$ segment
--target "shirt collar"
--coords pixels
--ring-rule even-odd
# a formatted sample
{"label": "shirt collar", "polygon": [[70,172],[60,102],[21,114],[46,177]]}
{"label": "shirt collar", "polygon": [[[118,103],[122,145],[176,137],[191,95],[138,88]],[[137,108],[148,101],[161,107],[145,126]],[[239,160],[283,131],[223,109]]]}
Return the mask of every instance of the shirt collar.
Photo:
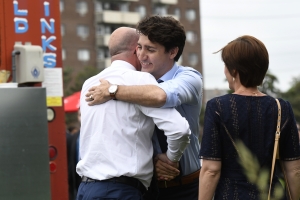
{"label": "shirt collar", "polygon": [[157,81],[160,80],[164,81],[171,80],[174,76],[177,70],[178,70],[178,66],[176,62],[175,62],[173,66],[170,70],[157,80]]}
{"label": "shirt collar", "polygon": [[112,62],[110,67],[121,68],[125,69],[123,68],[134,70],[136,71],[136,68],[134,66],[127,62],[122,60],[115,60]]}

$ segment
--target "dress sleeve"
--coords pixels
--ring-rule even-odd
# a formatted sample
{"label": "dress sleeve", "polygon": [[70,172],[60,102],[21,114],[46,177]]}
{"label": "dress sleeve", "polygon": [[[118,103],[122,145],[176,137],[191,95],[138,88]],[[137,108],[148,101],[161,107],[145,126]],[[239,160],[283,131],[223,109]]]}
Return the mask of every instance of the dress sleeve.
{"label": "dress sleeve", "polygon": [[167,81],[160,84],[159,85],[160,88],[164,90],[167,96],[166,102],[164,106],[161,108],[174,107],[175,107],[182,104],[190,104],[194,105],[199,103],[198,101],[202,102],[202,98],[201,100],[203,90],[202,77],[200,73],[194,70],[185,70],[180,72],[172,79]]}
{"label": "dress sleeve", "polygon": [[300,159],[300,152],[299,137],[295,118],[293,113],[292,108],[289,102],[286,102],[285,110],[282,110],[286,116],[286,120],[282,122],[281,126],[282,126],[280,138],[279,147],[280,159],[286,161],[292,160],[296,160]]}
{"label": "dress sleeve", "polygon": [[201,143],[201,147],[199,155],[200,160],[201,159],[214,160],[221,160],[221,150],[220,129],[220,121],[219,117],[216,112],[218,112],[215,100],[214,99],[209,101],[208,100],[205,112],[204,123],[203,135]]}

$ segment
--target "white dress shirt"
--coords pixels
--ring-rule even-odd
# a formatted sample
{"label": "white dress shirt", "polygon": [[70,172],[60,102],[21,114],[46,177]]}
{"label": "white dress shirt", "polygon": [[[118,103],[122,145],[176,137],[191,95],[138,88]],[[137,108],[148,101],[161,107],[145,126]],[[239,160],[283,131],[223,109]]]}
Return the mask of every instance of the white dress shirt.
{"label": "white dress shirt", "polygon": [[179,161],[184,150],[189,143],[189,139],[190,131],[188,123],[174,108],[151,108],[116,100],[111,100],[103,104],[93,106],[89,106],[85,100],[85,95],[92,86],[99,85],[99,79],[107,79],[111,84],[126,85],[142,85],[149,84],[158,85],[155,79],[150,73],[141,72],[137,72],[133,66],[126,62],[118,60],[113,62],[111,66],[107,68],[100,73],[88,79],[83,85],[80,99],[81,119],[80,142],[80,157],[81,159],[77,165],[77,173],[81,176],[85,176],[93,179],[102,180],[108,179],[114,177],[125,176],[137,178],[148,188],[153,174],[153,167],[152,158],[153,154],[152,137],[155,123],[167,136],[168,146],[167,156],[171,161]]}

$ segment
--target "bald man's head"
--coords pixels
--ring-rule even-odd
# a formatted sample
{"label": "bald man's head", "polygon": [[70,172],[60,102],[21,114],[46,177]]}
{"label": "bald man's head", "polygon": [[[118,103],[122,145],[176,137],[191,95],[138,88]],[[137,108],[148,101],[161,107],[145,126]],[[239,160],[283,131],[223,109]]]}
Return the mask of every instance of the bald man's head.
{"label": "bald man's head", "polygon": [[113,32],[110,37],[108,46],[111,57],[118,55],[122,55],[133,54],[134,51],[137,45],[137,42],[139,38],[139,36],[136,31],[136,29],[127,27],[120,27]]}

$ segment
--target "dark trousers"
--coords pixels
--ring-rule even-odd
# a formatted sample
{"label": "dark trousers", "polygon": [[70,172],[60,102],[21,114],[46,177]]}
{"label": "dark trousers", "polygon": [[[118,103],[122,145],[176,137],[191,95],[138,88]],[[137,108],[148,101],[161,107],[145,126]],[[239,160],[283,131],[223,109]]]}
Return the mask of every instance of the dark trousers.
{"label": "dark trousers", "polygon": [[192,183],[179,186],[172,187],[168,188],[159,188],[159,200],[198,200],[199,181],[197,180],[193,182]]}
{"label": "dark trousers", "polygon": [[158,200],[159,193],[159,189],[157,184],[157,180],[155,175],[153,175],[150,186],[143,196],[143,200]]}
{"label": "dark trousers", "polygon": [[77,200],[142,200],[142,196],[140,191],[137,189],[131,186],[125,184],[112,182],[101,181],[97,181],[95,182],[82,182],[79,187],[77,195]]}
{"label": "dark trousers", "polygon": [[198,200],[199,181],[197,180],[189,184],[167,188],[159,188],[155,179],[152,179],[151,185],[150,187],[143,197],[143,200]]}

